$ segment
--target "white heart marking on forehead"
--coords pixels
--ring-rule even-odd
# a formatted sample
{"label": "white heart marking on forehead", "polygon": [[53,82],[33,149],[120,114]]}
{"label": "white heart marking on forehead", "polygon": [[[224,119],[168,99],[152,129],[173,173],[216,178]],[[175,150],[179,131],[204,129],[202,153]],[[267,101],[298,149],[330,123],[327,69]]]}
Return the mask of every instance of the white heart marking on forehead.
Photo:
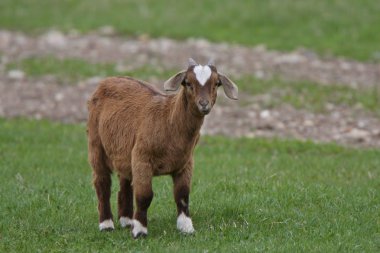
{"label": "white heart marking on forehead", "polygon": [[207,81],[210,77],[212,72],[209,66],[196,65],[193,70],[200,85],[204,86]]}

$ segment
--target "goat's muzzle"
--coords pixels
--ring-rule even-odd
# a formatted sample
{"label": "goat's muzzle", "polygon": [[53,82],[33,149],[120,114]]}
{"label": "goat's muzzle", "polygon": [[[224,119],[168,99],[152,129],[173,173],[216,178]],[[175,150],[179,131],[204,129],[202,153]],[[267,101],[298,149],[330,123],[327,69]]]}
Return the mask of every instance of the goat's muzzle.
{"label": "goat's muzzle", "polygon": [[198,108],[201,114],[206,115],[211,111],[211,106],[208,100],[202,99],[200,100],[199,100],[198,104]]}

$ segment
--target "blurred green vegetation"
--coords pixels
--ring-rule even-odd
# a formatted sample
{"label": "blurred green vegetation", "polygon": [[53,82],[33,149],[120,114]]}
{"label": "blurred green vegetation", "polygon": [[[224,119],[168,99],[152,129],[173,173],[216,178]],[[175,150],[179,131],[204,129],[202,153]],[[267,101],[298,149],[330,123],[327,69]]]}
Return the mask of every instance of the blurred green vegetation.
{"label": "blurred green vegetation", "polygon": [[111,25],[122,35],[133,36],[144,34],[148,34],[155,37],[164,36],[180,39],[191,37],[203,37],[211,40],[249,45],[265,44],[270,48],[281,50],[292,50],[299,47],[309,48],[323,55],[333,55],[344,56],[361,60],[373,60],[378,61],[380,57],[380,1],[376,0],[270,0],[266,1],[260,0],[232,1],[225,0],[183,1],[164,0],[160,1],[150,0],[110,0],[106,1],[96,0],[53,0],[49,1],[39,0],[1,0],[0,5],[0,27],[8,29],[21,30],[28,32],[41,32],[50,28],[54,28],[66,30],[75,29],[85,32],[93,30],[105,25]]}
{"label": "blurred green vegetation", "polygon": [[86,78],[97,76],[101,77],[126,75],[135,77],[141,79],[145,79],[150,77],[167,78],[172,72],[167,70],[161,69],[156,66],[150,66],[146,65],[139,68],[128,71],[126,70],[118,70],[117,65],[112,63],[89,63],[88,61],[78,58],[72,58],[60,59],[50,56],[46,56],[44,57],[36,57],[26,58],[20,61],[8,63],[6,67],[8,70],[16,68],[21,69],[28,75],[37,77],[47,75],[52,75],[58,78],[59,81],[73,83]]}

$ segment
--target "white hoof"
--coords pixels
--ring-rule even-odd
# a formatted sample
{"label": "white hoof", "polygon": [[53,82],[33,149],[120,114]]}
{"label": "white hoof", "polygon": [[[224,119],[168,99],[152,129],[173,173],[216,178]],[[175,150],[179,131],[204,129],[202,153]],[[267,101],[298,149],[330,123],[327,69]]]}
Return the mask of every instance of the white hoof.
{"label": "white hoof", "polygon": [[132,221],[133,223],[132,227],[133,225],[132,232],[133,238],[137,238],[141,236],[146,236],[148,232],[147,233],[147,228],[142,225],[138,220],[133,219]]}
{"label": "white hoof", "polygon": [[191,234],[195,232],[192,222],[191,218],[186,216],[184,213],[182,213],[178,216],[177,221],[177,227],[180,232],[188,234]]}
{"label": "white hoof", "polygon": [[122,228],[129,227],[133,225],[132,219],[131,219],[127,217],[120,217],[119,222]]}
{"label": "white hoof", "polygon": [[99,230],[102,231],[107,231],[107,230],[109,231],[114,229],[114,224],[112,220],[110,219],[106,220],[105,220],[99,224]]}

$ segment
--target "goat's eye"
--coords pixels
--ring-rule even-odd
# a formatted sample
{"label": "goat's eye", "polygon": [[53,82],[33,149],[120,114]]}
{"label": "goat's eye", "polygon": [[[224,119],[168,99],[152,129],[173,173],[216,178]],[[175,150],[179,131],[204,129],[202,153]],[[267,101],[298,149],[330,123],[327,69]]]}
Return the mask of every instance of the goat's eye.
{"label": "goat's eye", "polygon": [[183,81],[183,84],[187,87],[192,88],[192,86],[190,82],[186,79]]}
{"label": "goat's eye", "polygon": [[221,81],[219,79],[216,83],[216,84],[218,87],[222,85]]}

